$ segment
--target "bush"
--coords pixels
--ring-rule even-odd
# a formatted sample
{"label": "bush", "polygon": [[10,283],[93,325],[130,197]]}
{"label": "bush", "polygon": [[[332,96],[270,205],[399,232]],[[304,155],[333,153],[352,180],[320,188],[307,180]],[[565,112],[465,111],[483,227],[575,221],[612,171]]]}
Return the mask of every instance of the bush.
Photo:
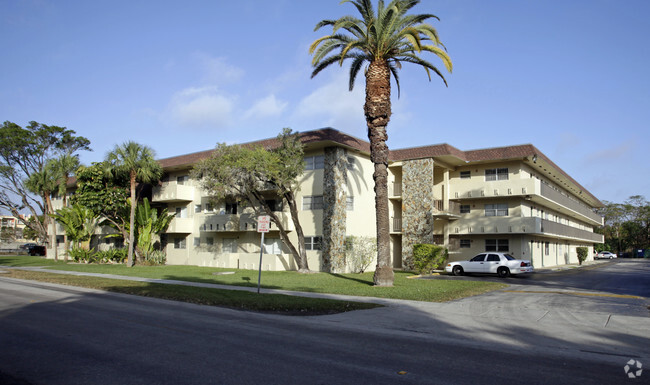
{"label": "bush", "polygon": [[377,247],[376,238],[372,237],[354,236],[347,236],[345,240],[345,252],[347,265],[351,273],[363,273],[370,265],[374,260],[377,253]]}
{"label": "bush", "polygon": [[579,264],[581,265],[586,259],[588,255],[588,248],[586,247],[578,247],[576,248]]}
{"label": "bush", "polygon": [[166,255],[163,251],[159,250],[153,250],[146,255],[144,259],[143,265],[153,266],[164,265],[165,265],[166,261]]}
{"label": "bush", "polygon": [[419,274],[429,273],[437,269],[442,266],[444,266],[448,258],[448,250],[442,246],[431,244],[415,244],[413,247],[413,261],[414,267]]}
{"label": "bush", "polygon": [[94,255],[93,251],[78,247],[74,247],[69,250],[69,255],[74,262],[81,263],[90,263],[94,262]]}
{"label": "bush", "polygon": [[96,252],[96,261],[100,263],[123,263],[127,258],[127,248],[112,248],[107,250],[101,251]]}

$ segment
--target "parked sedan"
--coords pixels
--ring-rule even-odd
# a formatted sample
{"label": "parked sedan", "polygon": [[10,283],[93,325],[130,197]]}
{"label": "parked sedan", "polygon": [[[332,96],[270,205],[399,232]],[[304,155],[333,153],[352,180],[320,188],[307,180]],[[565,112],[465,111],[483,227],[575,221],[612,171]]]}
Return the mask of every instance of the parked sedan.
{"label": "parked sedan", "polygon": [[593,258],[596,259],[612,259],[617,258],[617,255],[608,251],[601,251]]}
{"label": "parked sedan", "polygon": [[454,275],[461,275],[465,273],[473,273],[496,274],[500,277],[506,277],[512,274],[532,273],[534,269],[530,261],[516,259],[509,254],[500,252],[486,252],[477,255],[468,261],[463,261],[451,262],[447,264],[445,271]]}

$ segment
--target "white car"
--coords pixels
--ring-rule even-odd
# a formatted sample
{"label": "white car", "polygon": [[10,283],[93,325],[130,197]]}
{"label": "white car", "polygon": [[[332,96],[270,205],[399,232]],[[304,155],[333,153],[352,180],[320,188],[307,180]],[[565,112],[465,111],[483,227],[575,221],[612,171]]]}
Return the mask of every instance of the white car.
{"label": "white car", "polygon": [[532,273],[534,269],[530,261],[516,259],[509,254],[501,252],[486,252],[477,255],[468,261],[463,261],[451,262],[447,264],[445,271],[454,275],[461,275],[465,273],[473,273],[496,274],[500,277],[507,277],[512,274]]}
{"label": "white car", "polygon": [[596,259],[612,259],[617,258],[617,255],[608,251],[601,251],[593,258]]}

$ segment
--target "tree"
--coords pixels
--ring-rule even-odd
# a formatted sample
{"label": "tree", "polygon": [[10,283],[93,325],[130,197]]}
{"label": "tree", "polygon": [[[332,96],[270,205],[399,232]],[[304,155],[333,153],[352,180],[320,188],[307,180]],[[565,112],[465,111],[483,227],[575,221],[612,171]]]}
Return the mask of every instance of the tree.
{"label": "tree", "polygon": [[143,258],[147,258],[153,250],[153,236],[165,232],[173,219],[175,218],[175,214],[170,214],[166,208],[159,211],[155,208],[151,207],[147,198],[144,198],[142,204],[137,207],[135,219],[137,234],[137,244],[138,252]]}
{"label": "tree", "polygon": [[[57,193],[62,199],[63,208],[67,206],[67,190],[68,180],[71,174],[73,174],[80,166],[78,155],[73,155],[68,153],[64,153],[49,162],[52,171],[57,181]],[[65,261],[69,260],[67,251],[69,248],[69,242],[67,234],[64,235],[65,251]]]}
{"label": "tree", "polygon": [[[32,173],[24,183],[28,191],[37,195],[40,195],[45,203],[43,213],[45,226],[50,225],[50,217],[54,212],[51,199],[52,190],[56,189],[56,180],[49,163],[40,171]],[[56,240],[56,225],[53,226],[54,234],[54,259],[58,261],[58,254]],[[44,242],[48,242],[47,238],[41,240]]]}
{"label": "tree", "polygon": [[[304,234],[299,220],[296,196],[299,187],[298,178],[304,171],[303,147],[298,136],[286,127],[278,137],[279,146],[272,149],[260,147],[251,148],[243,146],[219,144],[211,157],[196,164],[192,172],[192,177],[201,180],[201,186],[217,199],[233,198],[245,202],[259,214],[263,212],[271,217],[271,221],[277,225],[282,241],[290,249],[300,272],[308,272],[309,268],[304,243]],[[281,198],[282,202],[288,206],[298,239],[297,245],[292,244],[288,232],[274,208],[269,205],[269,198],[274,196]]]}
{"label": "tree", "polygon": [[417,55],[423,52],[429,52],[441,59],[448,71],[452,72],[452,63],[439,39],[437,32],[426,20],[439,17],[431,14],[407,15],[408,11],[420,2],[417,0],[392,0],[387,6],[380,0],[375,13],[371,0],[345,0],[341,3],[352,3],[363,18],[345,16],[335,20],[323,20],[316,25],[315,30],[328,26],[332,26],[332,34],[319,38],[311,44],[309,51],[313,56],[312,64],[314,68],[312,78],[329,66],[337,62],[341,67],[346,59],[352,59],[349,76],[349,90],[353,89],[356,77],[365,63],[366,93],[364,109],[370,144],[371,160],[374,164],[375,197],[377,240],[377,265],[374,277],[374,284],[378,286],[392,286],[394,277],[391,264],[390,247],[387,184],[388,153],[386,128],[391,116],[391,73],[395,79],[399,94],[399,82],[398,71],[403,63],[412,63],[423,67],[431,81],[431,70],[447,84],[445,78],[437,67]]}
{"label": "tree", "polygon": [[105,161],[110,165],[114,175],[128,175],[129,179],[131,207],[130,206],[128,250],[127,266],[131,267],[133,265],[134,239],[134,230],[135,212],[138,198],[136,195],[136,185],[138,182],[143,183],[152,183],[158,181],[162,175],[162,168],[159,163],[155,160],[155,151],[149,147],[141,145],[133,141],[129,141],[115,147],[113,151],[108,154]]}
{"label": "tree", "polygon": [[64,228],[69,238],[79,246],[88,251],[91,239],[101,222],[101,218],[94,213],[89,209],[79,204],[75,204],[69,207],[64,207],[52,215]]}
{"label": "tree", "polygon": [[80,150],[89,150],[89,140],[83,137],[74,135],[75,131],[62,127],[46,125],[32,121],[24,128],[6,120],[0,128],[0,207],[7,210],[28,228],[35,233],[40,240],[47,242],[48,236],[47,221],[30,221],[19,214],[25,211],[31,212],[31,217],[36,217],[47,212],[47,203],[44,198],[41,191],[35,193],[29,190],[25,184],[33,174],[42,172],[47,162],[58,155],[64,153],[72,154]]}

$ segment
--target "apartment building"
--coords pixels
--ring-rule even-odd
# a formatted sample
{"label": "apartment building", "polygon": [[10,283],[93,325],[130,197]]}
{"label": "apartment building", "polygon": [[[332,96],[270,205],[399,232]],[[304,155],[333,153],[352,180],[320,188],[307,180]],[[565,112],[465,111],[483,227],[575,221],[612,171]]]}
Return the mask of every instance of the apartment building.
{"label": "apartment building", "polygon": [[[592,256],[594,244],[603,243],[603,236],[592,231],[603,224],[603,219],[592,210],[603,206],[601,202],[531,144],[469,151],[463,151],[447,144],[391,150],[389,166],[389,198],[391,251],[394,268],[412,268],[412,246],[418,243],[434,243],[448,247],[450,260],[462,260],[484,251],[507,251],[517,258],[530,259],[537,268],[577,262],[576,246],[588,247]],[[313,270],[343,272],[352,270],[345,249],[346,236],[376,237],[373,175],[374,167],[369,158],[369,142],[330,128],[300,133],[305,149],[305,171],[300,180],[300,190],[297,195],[300,221],[304,231],[309,267]],[[190,175],[193,164],[213,154],[210,150],[159,160],[165,172],[161,184],[153,187],[151,199],[153,205],[166,208],[176,215],[161,241],[169,263],[229,268],[258,269],[261,235],[257,232],[255,210],[234,201],[213,201]],[[262,270],[296,270],[294,259],[281,240],[277,227],[272,225],[264,240]],[[267,203],[274,207],[293,241],[297,239],[288,210],[270,190]],[[247,143],[272,148],[277,145],[276,138]],[[372,261],[368,270],[372,270],[377,262]]]}
{"label": "apartment building", "polygon": [[[467,151],[445,144],[391,151],[389,170],[389,197],[391,250],[395,268],[411,268],[412,245],[419,243],[433,243],[447,246],[451,260],[462,260],[485,250],[507,251],[518,258],[531,259],[537,268],[577,262],[576,246],[589,247],[591,256],[594,243],[603,243],[603,236],[592,231],[604,221],[593,209],[603,204],[532,145],[526,145]],[[369,158],[369,143],[331,128],[301,133],[305,149],[306,170],[300,181],[301,188],[298,197],[301,223],[304,229],[309,265],[312,270],[346,271],[345,238],[349,236],[375,237],[373,166]],[[176,216],[163,238],[168,263],[233,268],[258,269],[261,237],[257,232],[254,210],[232,201],[213,202],[189,176],[193,164],[210,155],[212,150],[159,160],[166,172],[162,183],[153,189],[152,203],[166,207]],[[280,239],[277,227],[265,236],[262,269],[267,270],[295,269],[295,263]],[[269,192],[269,199],[292,237],[296,237],[287,208]],[[275,138],[249,144],[274,147]]]}

